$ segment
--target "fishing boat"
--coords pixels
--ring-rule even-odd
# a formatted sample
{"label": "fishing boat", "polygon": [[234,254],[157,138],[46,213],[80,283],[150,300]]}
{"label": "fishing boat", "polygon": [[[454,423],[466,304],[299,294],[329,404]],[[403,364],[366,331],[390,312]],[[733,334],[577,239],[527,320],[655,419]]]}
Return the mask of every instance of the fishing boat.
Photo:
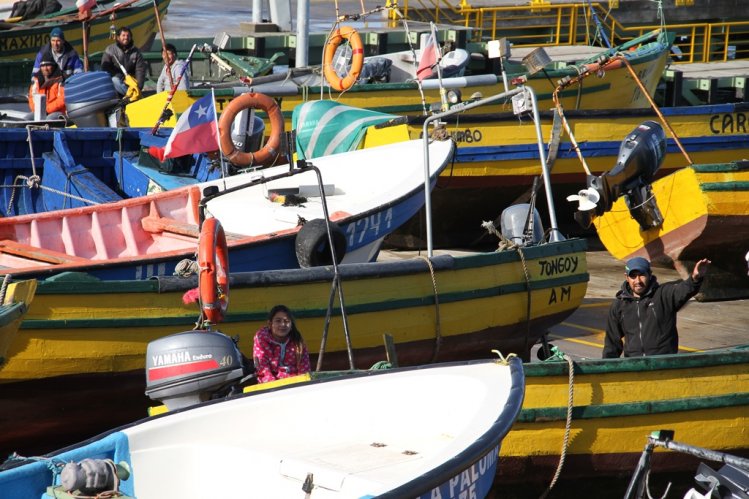
{"label": "fishing boat", "polygon": [[[176,495],[183,497],[230,496],[245,493],[266,497],[285,497],[306,492],[309,497],[450,497],[462,492],[481,499],[489,493],[499,462],[497,454],[519,411],[523,396],[523,366],[517,357],[504,364],[492,360],[383,371],[254,393],[223,401],[215,401],[136,422],[38,459],[9,464],[10,468],[0,472],[0,494],[7,499],[78,493],[115,493],[120,497],[156,498]],[[389,404],[397,409],[386,412],[366,410],[373,404]],[[241,431],[245,427],[262,427],[264,431]]]}
{"label": "fishing boat", "polygon": [[[532,75],[525,67],[516,67],[516,73],[507,73],[509,88],[511,80],[524,80],[537,93],[541,110],[552,107],[552,93],[555,89],[557,80],[578,78],[581,74],[602,71],[605,77],[588,82],[583,86],[571,85],[558,95],[566,109],[592,109],[643,108],[648,106],[648,100],[625,66],[624,58],[639,76],[650,95],[654,92],[666,63],[673,36],[660,30],[635,39],[621,46],[602,51],[597,56],[556,69],[557,63],[550,62],[547,67],[538,68]],[[361,83],[353,84],[336,97],[337,101],[355,107],[402,115],[421,115],[431,111],[424,106],[434,103],[441,109],[442,93],[458,90],[467,96],[475,93],[486,96],[511,89],[505,87],[502,76],[494,74],[473,75],[438,78],[422,81],[423,100],[416,81]],[[307,68],[291,68],[288,73],[256,78],[250,84],[226,89],[215,89],[216,105],[219,112],[235,97],[245,92],[259,92],[282,99],[280,105],[287,123],[295,107],[312,98],[323,98],[331,89],[320,71],[311,71]],[[167,104],[167,93],[160,93],[127,105],[127,113],[132,126],[151,127],[159,117],[156,113]],[[169,106],[177,116],[211,89],[177,91]],[[507,100],[484,108],[481,112],[512,111],[512,103]],[[412,66],[411,78],[415,80],[417,65]],[[174,121],[167,121],[164,126],[173,126]]]}
{"label": "fishing boat", "polygon": [[[637,358],[564,360],[561,353],[550,361],[525,364],[526,392],[522,410],[511,433],[504,442],[501,452],[502,467],[499,471],[501,482],[550,481],[560,467],[560,478],[571,478],[620,475],[622,470],[634,469],[642,450],[642,437],[655,427],[673,429],[683,440],[719,451],[745,455],[749,452],[749,435],[745,430],[749,422],[749,346],[742,345],[723,349]],[[652,472],[692,471],[693,462],[656,452],[652,457]]]}
{"label": "fishing boat", "polygon": [[[0,454],[13,451],[40,452],[39,441],[62,445],[113,426],[140,418],[150,405],[143,391],[143,371],[147,343],[179,330],[192,330],[200,313],[195,304],[183,304],[182,295],[198,286],[198,278],[160,277],[145,280],[102,281],[85,274],[70,273],[40,281],[35,302],[8,351],[8,361],[0,370],[0,410],[6,429],[0,437]],[[493,348],[530,358],[529,350],[546,329],[564,320],[580,305],[586,293],[588,278],[584,240],[574,239],[497,252],[437,254],[430,260],[418,257],[339,266],[354,367],[365,368],[385,359],[381,335],[388,332],[393,338],[401,366],[488,356]],[[333,268],[321,267],[231,274],[231,304],[219,329],[227,335],[238,336],[241,349],[250,358],[253,333],[266,322],[267,311],[280,302],[292,308],[315,363],[320,353],[326,321],[330,324],[322,362],[323,369],[350,369],[341,307],[337,304],[327,320]]]}
{"label": "fishing boat", "polygon": [[711,259],[711,268],[696,299],[707,301],[749,297],[749,281],[743,260],[747,249],[746,217],[749,212],[749,161],[734,161],[722,163],[691,164],[654,181],[665,151],[665,134],[659,124],[647,120],[630,133],[622,146],[621,159],[611,171],[589,180],[589,187],[580,193],[592,203],[587,205],[579,204],[581,210],[578,217],[584,225],[592,222],[601,241],[614,257],[624,260],[637,256],[672,264],[683,278],[690,275],[696,262],[703,258]]}
{"label": "fishing boat", "polygon": [[[331,218],[336,225],[333,243],[345,262],[370,261],[375,258],[384,237],[419,210],[425,202],[424,184],[433,185],[439,172],[446,167],[453,152],[452,141],[431,141],[427,147],[420,139],[316,159],[313,164],[275,166],[159,193],[84,207],[0,219],[0,258],[2,273],[17,276],[48,276],[67,271],[84,271],[103,279],[134,279],[173,274],[180,262],[193,258],[198,242],[202,214],[207,213],[220,220],[227,235],[229,256],[236,271],[288,268],[325,263],[325,257],[317,257],[319,247],[327,245],[327,235],[317,221],[325,217],[321,197],[326,196]],[[324,188],[318,186],[318,173],[324,180]],[[425,153],[430,153],[427,167],[424,162]],[[116,160],[119,169],[127,159]]]}
{"label": "fishing boat", "polygon": [[170,0],[130,0],[118,4],[111,0],[103,0],[91,12],[91,18],[85,23],[89,30],[84,48],[84,31],[75,6],[64,8],[56,13],[27,20],[3,24],[0,34],[0,57],[3,61],[29,59],[33,60],[41,47],[49,41],[49,36],[52,29],[58,27],[63,30],[64,37],[80,55],[103,51],[112,42],[110,27],[114,21],[115,26],[127,26],[131,28],[134,42],[141,48],[149,47],[158,28],[155,13],[155,6],[161,18],[165,18]]}

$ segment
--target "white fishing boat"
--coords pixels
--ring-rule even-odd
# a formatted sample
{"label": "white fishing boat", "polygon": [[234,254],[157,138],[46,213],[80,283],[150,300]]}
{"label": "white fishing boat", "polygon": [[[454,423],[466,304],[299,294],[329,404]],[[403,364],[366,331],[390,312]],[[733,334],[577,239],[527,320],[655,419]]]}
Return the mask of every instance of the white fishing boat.
{"label": "white fishing boat", "polygon": [[0,475],[0,497],[7,499],[92,496],[148,499],[226,497],[300,498],[369,497],[486,497],[496,473],[501,443],[519,413],[525,389],[521,359],[513,357],[506,361],[488,360],[369,372],[246,394],[228,400],[208,402],[136,422],[41,458],[8,461]]}

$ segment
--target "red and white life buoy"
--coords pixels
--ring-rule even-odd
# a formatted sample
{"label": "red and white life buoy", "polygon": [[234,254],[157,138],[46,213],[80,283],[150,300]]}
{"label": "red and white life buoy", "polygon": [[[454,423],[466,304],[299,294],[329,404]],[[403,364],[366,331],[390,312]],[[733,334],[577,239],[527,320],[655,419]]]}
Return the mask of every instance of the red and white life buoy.
{"label": "red and white life buoy", "polygon": [[[363,66],[364,55],[363,44],[357,31],[353,28],[344,26],[334,32],[327,41],[324,54],[324,76],[332,88],[340,92],[348,89],[355,84],[359,77]],[[351,46],[352,52],[351,68],[346,76],[342,79],[336,72],[333,65],[333,60],[336,50],[343,40],[347,40]]]}
{"label": "red and white life buoy", "polygon": [[229,301],[229,262],[227,242],[224,231],[219,221],[215,218],[209,218],[203,222],[200,235],[198,261],[200,269],[199,278],[199,287],[201,307],[205,317],[211,324],[217,324],[223,320]]}
{"label": "red and white life buoy", "polygon": [[[274,99],[261,93],[247,93],[233,99],[222,112],[219,119],[219,134],[221,150],[231,163],[238,166],[265,166],[273,164],[281,153],[281,142],[284,131],[284,119],[280,108]],[[271,135],[263,147],[255,152],[241,152],[236,149],[231,138],[231,127],[235,118],[240,111],[251,108],[264,110],[270,120]]]}

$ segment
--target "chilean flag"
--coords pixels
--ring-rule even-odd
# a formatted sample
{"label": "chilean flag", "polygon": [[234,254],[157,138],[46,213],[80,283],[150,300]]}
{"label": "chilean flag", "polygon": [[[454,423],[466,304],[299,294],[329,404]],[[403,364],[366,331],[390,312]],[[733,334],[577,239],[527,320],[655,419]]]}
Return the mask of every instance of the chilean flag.
{"label": "chilean flag", "polygon": [[168,140],[164,150],[164,158],[172,158],[192,154],[219,150],[219,144],[218,131],[216,123],[216,111],[212,94],[207,94],[198,100],[186,111],[180,116]]}
{"label": "chilean flag", "polygon": [[439,49],[434,36],[432,32],[429,36],[422,52],[418,68],[416,72],[417,79],[421,81],[432,76],[433,74],[433,68],[437,62],[438,58],[438,51]]}

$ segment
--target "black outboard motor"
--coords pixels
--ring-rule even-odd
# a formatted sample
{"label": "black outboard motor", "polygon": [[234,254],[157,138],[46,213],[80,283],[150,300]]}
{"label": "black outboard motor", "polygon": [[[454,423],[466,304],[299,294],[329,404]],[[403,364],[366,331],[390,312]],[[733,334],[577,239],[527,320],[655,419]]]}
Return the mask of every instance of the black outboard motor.
{"label": "black outboard motor", "polygon": [[238,385],[251,370],[237,346],[236,340],[219,332],[209,331],[189,331],[171,335],[151,342],[147,345],[146,372],[146,395],[165,404],[170,411],[202,402],[223,394],[229,389]]}
{"label": "black outboard motor", "polygon": [[[575,212],[575,219],[584,227],[589,227],[595,215],[599,216],[610,210],[614,202],[623,194],[631,214],[638,222],[643,231],[662,225],[663,218],[652,194],[651,182],[663,162],[666,151],[666,137],[661,125],[653,121],[645,121],[629,134],[621,144],[616,166],[599,177],[588,175],[588,198],[596,204],[594,209]],[[595,190],[598,196],[589,191]]]}
{"label": "black outboard motor", "polygon": [[65,81],[65,104],[68,117],[79,127],[117,127],[116,118],[109,118],[121,100],[115,89],[112,78],[106,71],[94,71],[75,74]]}

